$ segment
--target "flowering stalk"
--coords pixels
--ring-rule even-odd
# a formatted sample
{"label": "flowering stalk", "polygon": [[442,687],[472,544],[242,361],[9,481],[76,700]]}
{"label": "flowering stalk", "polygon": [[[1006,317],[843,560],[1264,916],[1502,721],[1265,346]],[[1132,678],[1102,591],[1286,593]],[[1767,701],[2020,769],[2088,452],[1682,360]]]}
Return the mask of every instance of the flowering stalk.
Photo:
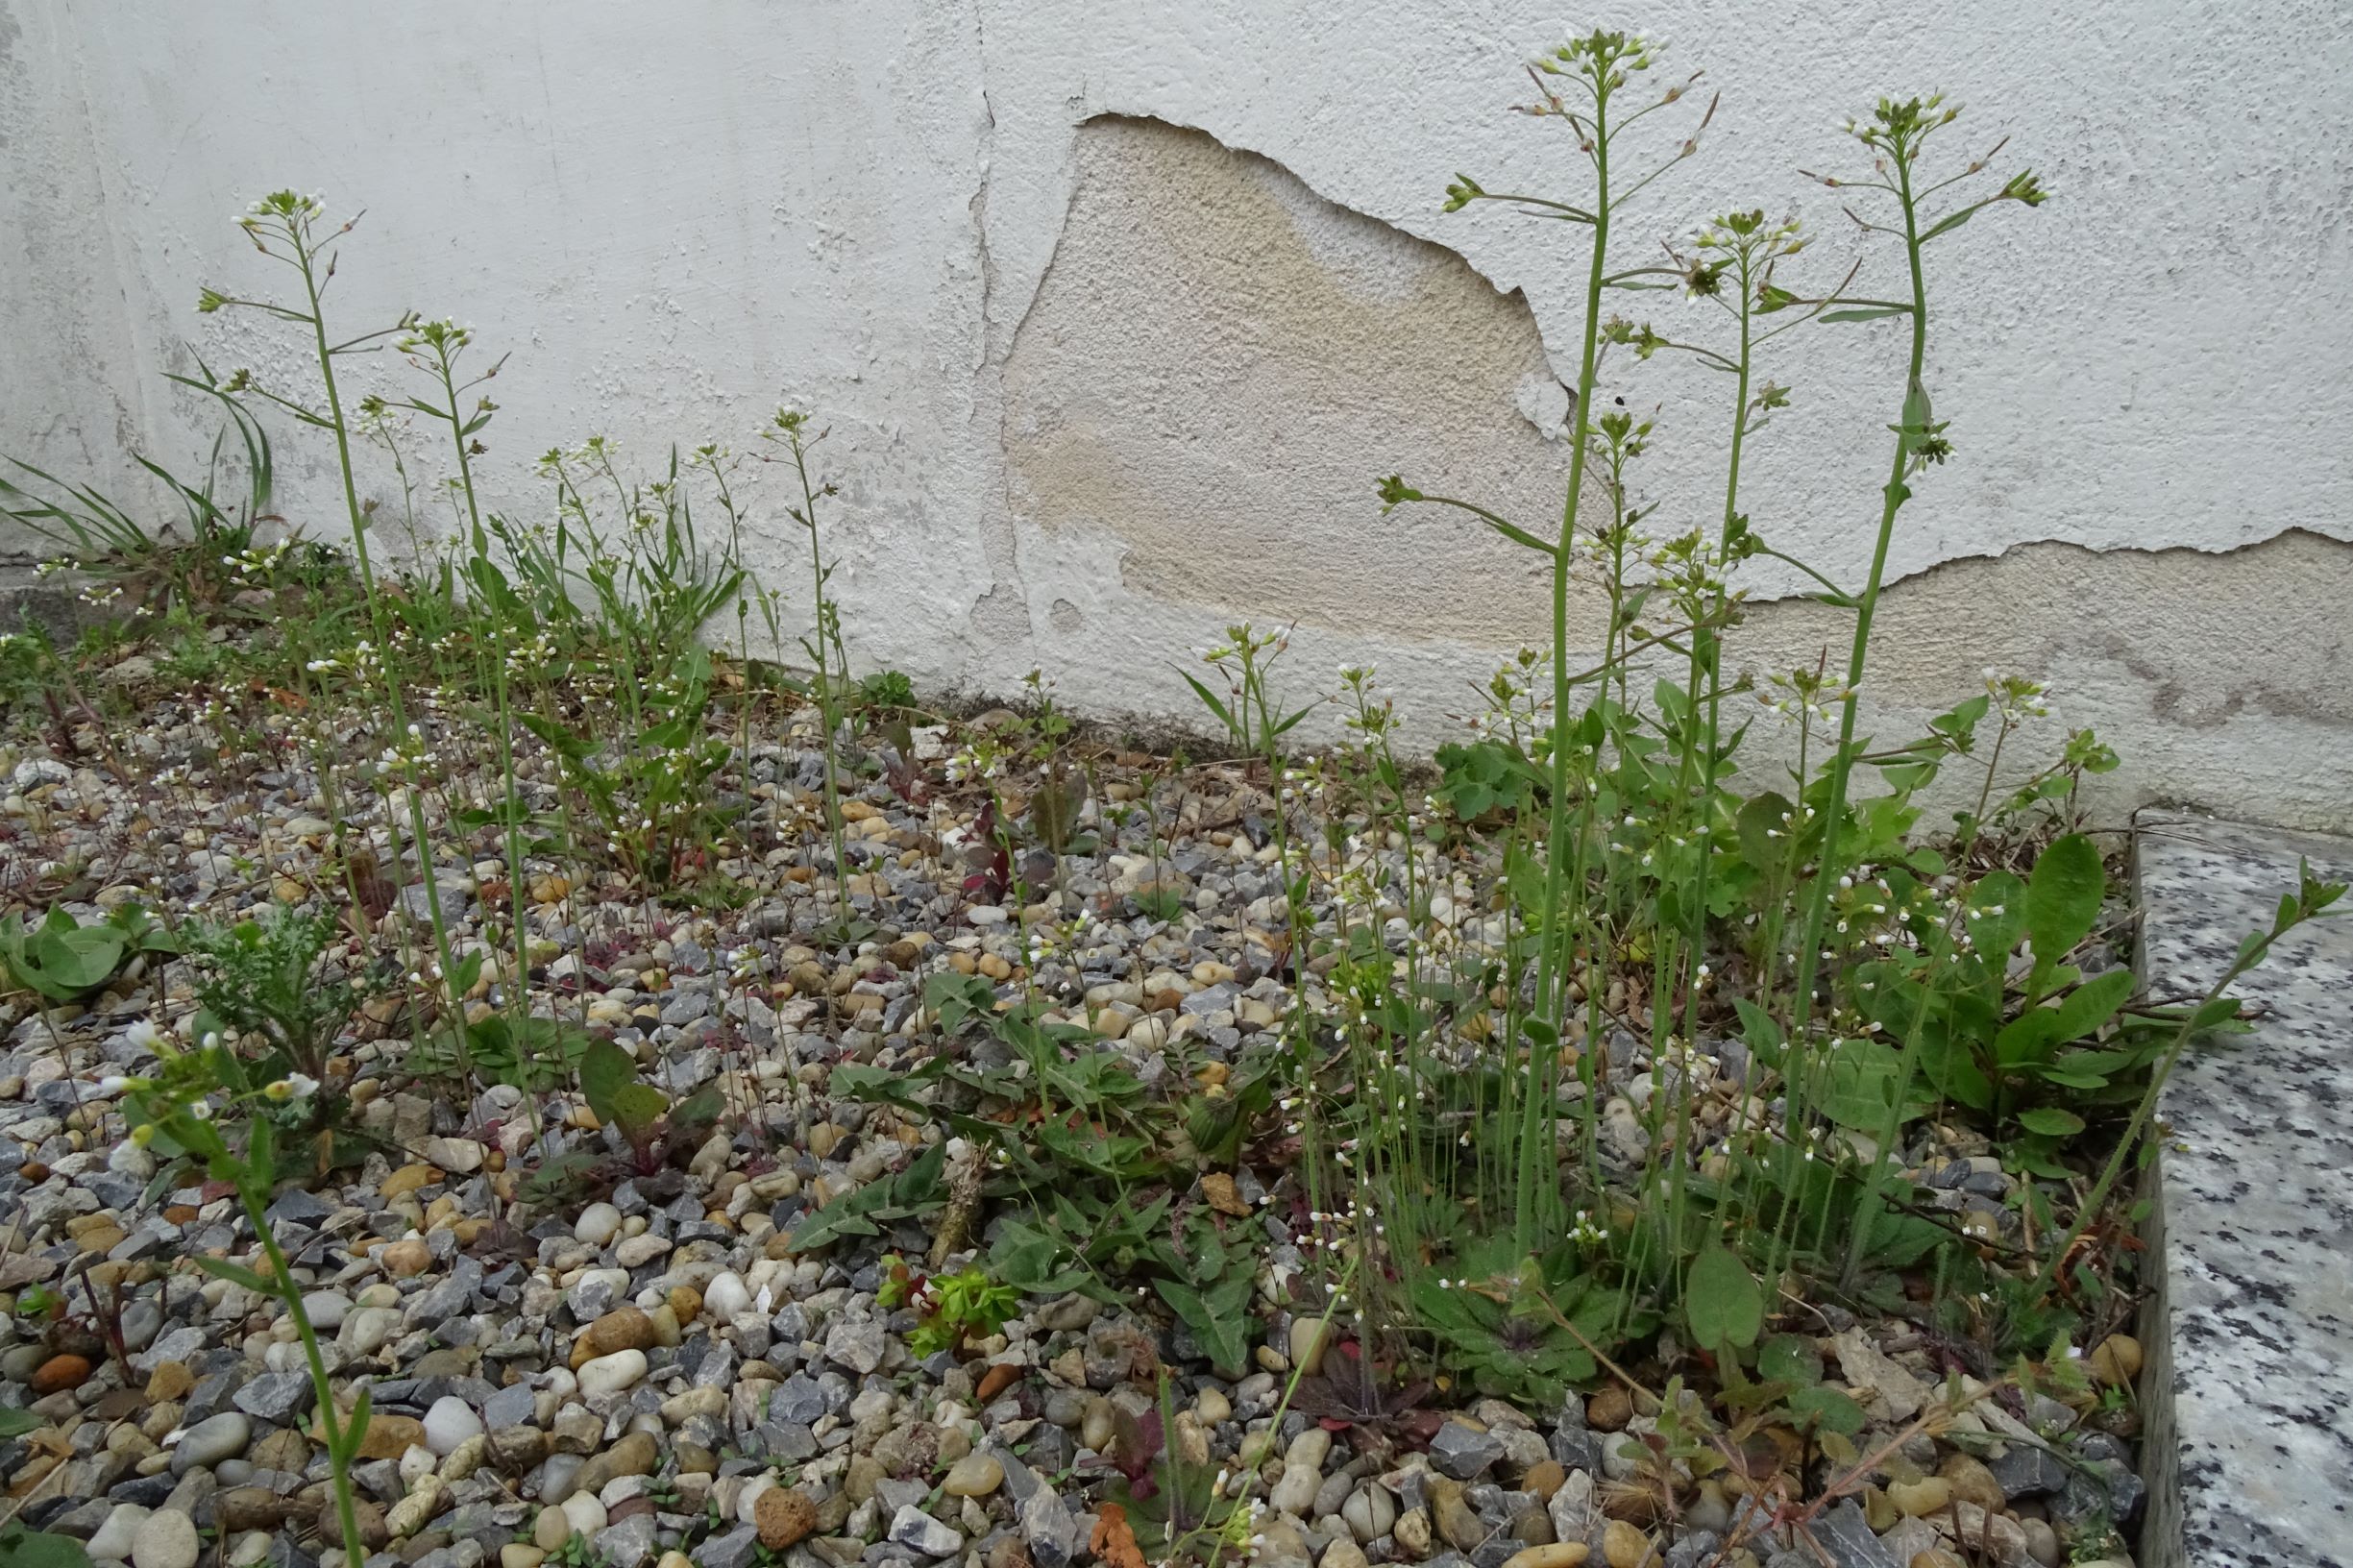
{"label": "flowering stalk", "polygon": [[[1514,1237],[1518,1250],[1531,1252],[1553,1228],[1561,1202],[1552,1168],[1551,1108],[1556,1097],[1560,1049],[1565,1039],[1569,943],[1563,912],[1573,879],[1582,893],[1585,835],[1571,830],[1570,698],[1574,684],[1567,643],[1570,571],[1594,431],[1593,397],[1603,329],[1602,295],[1649,269],[1613,276],[1606,266],[1612,218],[1632,197],[1698,148],[1696,134],[1663,163],[1618,189],[1612,186],[1610,156],[1616,135],[1681,98],[1685,85],[1679,84],[1613,126],[1611,105],[1632,74],[1650,69],[1658,46],[1635,35],[1597,31],[1538,57],[1530,67],[1542,96],[1524,111],[1567,122],[1594,170],[1596,189],[1591,208],[1518,193],[1488,192],[1466,175],[1448,186],[1447,211],[1458,210],[1476,201],[1501,201],[1539,215],[1585,225],[1593,231],[1586,280],[1584,323],[1571,434],[1570,468],[1558,529],[1549,542],[1471,502],[1423,495],[1393,477],[1380,485],[1385,509],[1413,501],[1448,505],[1473,514],[1506,537],[1549,557],[1552,579],[1553,709],[1550,727],[1549,807],[1542,899],[1536,928],[1538,969],[1532,1011],[1514,1033],[1527,1044],[1521,1100],[1508,1139],[1516,1190]],[[1586,102],[1573,106],[1546,81],[1565,77],[1579,85]],[[1616,615],[1605,674],[1632,649],[1618,648]]]}
{"label": "flowering stalk", "polygon": [[771,441],[782,436],[802,493],[802,503],[786,511],[807,532],[815,602],[813,634],[802,645],[816,664],[816,685],[822,726],[823,799],[834,860],[838,916],[843,939],[847,941],[853,919],[848,890],[850,864],[846,855],[835,750],[841,720],[837,672],[841,684],[847,684],[846,660],[834,658],[841,650],[838,607],[825,592],[831,573],[822,556],[817,507],[818,499],[838,493],[832,482],[814,483],[805,463],[811,438],[806,434],[807,415],[797,409],[780,409],[773,418],[773,432],[763,432]]}
{"label": "flowering stalk", "polygon": [[[377,645],[389,650],[392,644],[368,546],[366,510],[358,498],[350,436],[335,372],[336,357],[360,351],[414,324],[409,320],[338,343],[329,341],[322,300],[338,259],[330,247],[356,225],[356,214],[320,242],[314,229],[327,212],[322,199],[285,190],[261,198],[235,220],[260,253],[292,267],[300,277],[306,307],[299,309],[267,302],[225,295],[208,287],[200,291],[199,313],[211,313],[225,307],[248,308],[309,327],[328,405],[325,414],[255,383],[248,372],[239,371],[225,385],[226,391],[251,391],[291,411],[301,422],[328,429],[333,436],[355,554]],[[470,1082],[474,1073],[464,1028],[464,996],[442,906],[428,823],[413,771],[404,793],[438,960],[438,976],[446,992],[460,1061]],[[422,729],[407,720],[399,673],[386,668],[385,688],[400,744],[422,743]],[[387,813],[398,864],[398,832]],[[418,758],[403,753],[402,761],[413,764]]]}
{"label": "flowering stalk", "polygon": [[1873,625],[1898,514],[1913,494],[1908,481],[1929,464],[1942,464],[1951,452],[1944,425],[1935,421],[1923,379],[1929,317],[1923,257],[1925,245],[1993,203],[2014,200],[2033,208],[2047,198],[2030,173],[2015,177],[1997,195],[1956,209],[1923,229],[1921,203],[1931,192],[1982,170],[1985,159],[1975,160],[1952,180],[1923,187],[1916,185],[1919,160],[1927,138],[1959,116],[1959,106],[1944,107],[1942,93],[1900,102],[1881,97],[1869,123],[1846,122],[1851,135],[1875,153],[1878,180],[1824,179],[1829,186],[1875,188],[1896,197],[1902,219],[1901,231],[1865,223],[1864,228],[1898,235],[1903,242],[1909,283],[1907,301],[1851,301],[1848,309],[1826,312],[1825,322],[1901,315],[1910,318],[1910,343],[1904,391],[1870,567],[1864,587],[1850,600],[1856,616],[1844,684],[1837,743],[1827,765],[1827,793],[1812,894],[1796,958],[1792,1040],[1802,1040],[1814,1003],[1813,989],[1832,894],[1841,871],[1840,844],[1853,768],[1859,755],[1853,733]]}
{"label": "flowering stalk", "polygon": [[[480,376],[459,383],[456,364],[473,338],[471,330],[447,319],[420,323],[394,346],[428,373],[441,394],[434,404],[412,398],[409,405],[445,424],[450,431],[469,529],[470,557],[466,569],[491,635],[489,672],[503,789],[502,800],[514,967],[507,989],[518,1018],[527,1017],[527,947],[526,931],[522,801],[517,782],[508,669],[509,621],[521,605],[491,557],[473,474],[472,457],[483,450],[477,433],[489,422],[497,406],[487,395],[480,396],[471,415],[461,408],[460,396],[495,377],[504,362],[502,357]],[[462,1017],[453,1026],[463,1031]]]}

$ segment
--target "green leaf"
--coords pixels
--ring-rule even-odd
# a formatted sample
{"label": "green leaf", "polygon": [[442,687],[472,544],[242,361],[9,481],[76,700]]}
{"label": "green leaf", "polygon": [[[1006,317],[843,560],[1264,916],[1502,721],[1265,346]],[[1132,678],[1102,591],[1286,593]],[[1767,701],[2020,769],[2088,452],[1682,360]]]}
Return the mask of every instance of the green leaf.
{"label": "green leaf", "polygon": [[0,1440],[14,1437],[49,1425],[45,1419],[28,1410],[12,1407],[0,1407]]}
{"label": "green leaf", "polygon": [[1762,1327],[1764,1303],[1760,1286],[1737,1257],[1722,1245],[1712,1244],[1703,1250],[1693,1263],[1685,1286],[1684,1311],[1696,1344],[1711,1349],[1753,1344]]}
{"label": "green leaf", "polygon": [[255,1271],[225,1260],[199,1255],[192,1259],[199,1268],[208,1273],[254,1291],[275,1297],[281,1294],[276,1286]]}
{"label": "green leaf", "polygon": [[623,1086],[612,1094],[610,1104],[613,1119],[625,1133],[633,1136],[641,1134],[657,1122],[669,1106],[669,1098],[662,1090],[643,1082],[633,1082]]}
{"label": "green leaf", "polygon": [[937,1016],[944,1033],[954,1035],[967,1018],[977,1016],[985,1018],[993,1015],[995,999],[994,990],[986,978],[978,975],[966,975],[950,970],[943,970],[927,980],[924,990],[924,1007]]}
{"label": "green leaf", "polygon": [[714,1080],[670,1109],[669,1125],[674,1137],[696,1133],[716,1124],[725,1109],[724,1097],[718,1081]]}
{"label": "green leaf", "polygon": [[2004,963],[2026,926],[2027,885],[2012,873],[1999,870],[1980,878],[1969,895],[1966,929],[1998,986]]}
{"label": "green leaf", "polygon": [[[1233,1378],[1246,1370],[1248,1348],[1247,1321],[1242,1311],[1248,1300],[1250,1278],[1245,1274],[1215,1286],[1206,1295],[1188,1285],[1168,1280],[1154,1280],[1154,1286],[1190,1330],[1219,1376]],[[1232,1287],[1238,1283],[1243,1288],[1238,1293]]]}
{"label": "green leaf", "polygon": [[1054,1236],[1021,1221],[1008,1219],[1001,1226],[991,1252],[991,1269],[996,1278],[1027,1294],[1042,1296],[1058,1295],[1087,1287],[1094,1277],[1077,1262],[1067,1267],[1057,1266],[1061,1259],[1074,1251]]}
{"label": "green leaf", "polygon": [[120,962],[129,937],[120,927],[105,923],[83,927],[63,908],[53,909],[41,925],[28,933],[14,917],[0,929],[0,960],[20,984],[55,1001],[72,1001],[107,983]]}
{"label": "green leaf", "polygon": [[1790,1395],[1787,1404],[1792,1412],[1802,1418],[1802,1424],[1832,1432],[1851,1437],[1862,1431],[1866,1417],[1860,1406],[1844,1390],[1825,1385],[1798,1389]]}
{"label": "green leaf", "polygon": [[2021,1125],[2030,1132],[2048,1137],[2069,1137],[2082,1131],[2086,1125],[2082,1117],[2065,1110],[2053,1107],[2043,1107],[2022,1112],[2018,1118]]}
{"label": "green leaf", "polygon": [[2072,833],[2058,840],[2045,849],[2033,868],[2027,886],[2027,928],[2038,958],[2055,962],[2081,942],[2097,918],[2105,890],[2105,879],[2099,852],[2088,837]]}
{"label": "green leaf", "polygon": [[1909,382],[1903,405],[1902,429],[1916,437],[1928,433],[1933,422],[1931,399],[1923,381],[1914,376]]}
{"label": "green leaf", "polygon": [[1984,204],[1975,204],[1955,210],[1934,224],[1919,236],[1922,244],[1965,225]]}
{"label": "green leaf", "polygon": [[2241,1007],[2241,1001],[2238,997],[2220,996],[2201,1004],[2193,1015],[2192,1027],[2194,1031],[2211,1030],[2237,1017]]}
{"label": "green leaf", "polygon": [[1736,819],[1737,837],[1743,858],[1754,869],[1763,870],[1780,866],[1790,858],[1791,848],[1787,839],[1774,837],[1793,811],[1791,802],[1777,793],[1767,792],[1749,798],[1739,809]]}
{"label": "green leaf", "polygon": [[2073,1070],[2059,1064],[2036,1068],[2036,1075],[2046,1083],[2085,1091],[2097,1091],[2108,1087],[2110,1080],[2103,1075]]}
{"label": "green leaf", "polygon": [[518,716],[518,721],[530,732],[558,752],[567,762],[583,763],[594,755],[596,748],[594,741],[578,734],[564,725],[536,715],[527,714]]}
{"label": "green leaf", "polygon": [[2137,984],[2131,970],[2119,968],[2104,972],[2071,991],[2056,1009],[2056,1040],[2062,1043],[2086,1037],[2111,1019],[2132,994]]}
{"label": "green leaf", "polygon": [[1826,1064],[1819,1109],[1834,1122],[1879,1138],[1885,1131],[1901,1076],[1900,1060],[1891,1045],[1863,1038],[1844,1041],[1831,1052]]}
{"label": "green leaf", "polygon": [[1238,737],[1239,730],[1225,703],[1213,693],[1204,683],[1188,672],[1180,670],[1180,674],[1200,699],[1213,713],[1229,732]]}
{"label": "green leaf", "polygon": [[1993,1105],[1993,1087],[1975,1060],[1968,1042],[1943,1022],[1929,1021],[1913,1047],[1923,1075],[1941,1092],[1972,1108],[1984,1111]]}
{"label": "green leaf", "polygon": [[1889,305],[1837,309],[1826,312],[1817,317],[1818,321],[1826,324],[1866,322],[1911,313],[1910,306]]}
{"label": "green leaf", "polygon": [[372,1414],[372,1400],[370,1387],[363,1381],[358,1386],[352,1410],[344,1420],[341,1431],[343,1455],[347,1463],[358,1454]]}
{"label": "green leaf", "polygon": [[20,1522],[12,1521],[0,1528],[0,1562],[11,1568],[90,1568],[91,1560],[83,1542],[69,1536],[25,1530]]}
{"label": "green leaf", "polygon": [[1742,1025],[1742,1040],[1767,1066],[1778,1066],[1785,1048],[1785,1036],[1777,1021],[1765,1010],[1745,998],[1735,998],[1734,1007]]}
{"label": "green leaf", "polygon": [[1758,1352],[1757,1372],[1761,1379],[1809,1387],[1821,1381],[1822,1359],[1812,1340],[1802,1335],[1777,1335],[1765,1340]]}
{"label": "green leaf", "polygon": [[601,1123],[620,1120],[615,1109],[616,1095],[637,1081],[637,1063],[627,1051],[609,1040],[598,1040],[589,1045],[580,1057],[579,1073],[582,1091],[592,1111]]}
{"label": "green leaf", "polygon": [[1870,1255],[1875,1262],[1886,1267],[1899,1269],[1910,1266],[1950,1239],[1950,1233],[1936,1223],[1914,1214],[1899,1213],[1880,1216],[1872,1234]]}
{"label": "green leaf", "polygon": [[2058,1017],[2055,1008],[2036,1008],[2025,1013],[2003,1026],[1994,1041],[1993,1051],[1996,1066],[2005,1070],[2043,1062],[2058,1041]]}
{"label": "green leaf", "polygon": [[824,1206],[796,1228],[787,1241],[788,1249],[797,1252],[811,1250],[845,1235],[879,1235],[879,1220],[907,1217],[940,1203],[946,1143],[935,1143],[898,1174],[875,1181]]}

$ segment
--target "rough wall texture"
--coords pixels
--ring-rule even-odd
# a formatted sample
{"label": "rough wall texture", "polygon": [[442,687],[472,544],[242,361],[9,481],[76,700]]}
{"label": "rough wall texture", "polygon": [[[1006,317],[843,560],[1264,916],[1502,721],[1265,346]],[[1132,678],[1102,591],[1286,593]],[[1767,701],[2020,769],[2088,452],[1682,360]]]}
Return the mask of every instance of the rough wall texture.
{"label": "rough wall texture", "polygon": [[[340,8],[255,0],[159,12],[120,0],[0,0],[0,450],[136,494],[131,449],[184,462],[210,435],[201,408],[159,381],[195,353],[302,387],[300,356],[255,323],[190,313],[195,284],[271,285],[226,220],[256,192],[287,184],[369,211],[336,281],[338,319],[356,331],[411,306],[475,323],[491,352],[511,348],[486,477],[496,504],[522,517],[547,509],[527,458],[597,431],[656,463],[673,440],[742,446],[781,397],[820,409],[844,494],[838,543],[854,656],[942,685],[1003,690],[1037,664],[1094,711],[1181,715],[1189,698],[1167,663],[1236,617],[1300,621],[1299,675],[1371,661],[1431,738],[1499,650],[1543,637],[1543,593],[1523,556],[1463,523],[1380,518],[1369,481],[1392,470],[1538,524],[1556,514],[1583,257],[1575,232],[1490,209],[1441,217],[1437,191],[1460,168],[1495,188],[1581,189],[1574,147],[1506,110],[1526,89],[1513,63],[1558,27],[1533,1],[879,0],[852,11],[724,0],[687,5]],[[1940,241],[1930,379],[1960,450],[1904,515],[1871,708],[1883,735],[1969,690],[1987,662],[2057,679],[2067,721],[2096,723],[2128,757],[2111,799],[2169,796],[2306,825],[2353,826],[2342,618],[2353,605],[2353,474],[2337,455],[2353,416],[2353,268],[2345,252],[2353,15],[2331,0],[2280,0],[2237,19],[2188,0],[1987,1],[1923,28],[1913,8],[1651,1],[1638,19],[1725,97],[1703,155],[1647,192],[1623,228],[1630,257],[1728,205],[1800,206],[1825,233],[1818,270],[1877,289],[1889,267],[1792,168],[1847,157],[1826,120],[1882,89],[1948,86],[1970,103],[1973,151],[2007,132],[2063,200]],[[1774,542],[1849,580],[1866,560],[1898,347],[1882,331],[1822,329],[1767,367],[1798,399],[1752,451],[1748,508]],[[1686,366],[1612,364],[1604,393],[1659,412],[1643,485],[1664,530],[1710,511],[1722,424],[1717,382]],[[1762,668],[1808,660],[1839,626],[1763,570],[1740,652]],[[284,433],[287,508],[319,533],[336,531],[324,446]],[[399,364],[354,364],[355,390],[398,388]],[[790,536],[772,531],[765,564],[791,592]],[[1674,300],[1629,300],[1689,326]]]}

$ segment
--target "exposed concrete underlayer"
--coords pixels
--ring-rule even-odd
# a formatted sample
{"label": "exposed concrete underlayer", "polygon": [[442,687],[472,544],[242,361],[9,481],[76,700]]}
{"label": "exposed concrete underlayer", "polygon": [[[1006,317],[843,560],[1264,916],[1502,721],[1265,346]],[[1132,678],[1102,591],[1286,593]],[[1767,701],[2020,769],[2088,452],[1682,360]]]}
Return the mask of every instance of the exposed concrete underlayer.
{"label": "exposed concrete underlayer", "polygon": [[[519,518],[548,513],[527,457],[601,431],[654,467],[673,440],[744,446],[779,395],[818,409],[843,493],[834,539],[853,656],[940,686],[1001,692],[1041,665],[1082,710],[1168,720],[1191,701],[1169,666],[1237,618],[1301,624],[1291,663],[1304,689],[1342,663],[1376,663],[1421,741],[1438,738],[1499,651],[1546,638],[1549,592],[1533,559],[1462,517],[1381,517],[1371,484],[1390,471],[1551,531],[1567,460],[1560,429],[1580,331],[1581,232],[1487,208],[1442,217],[1436,193],[1457,168],[1498,187],[1574,194],[1584,174],[1558,128],[1513,117],[1518,58],[1555,35],[1553,13],[1520,1],[1166,7],[1075,0],[882,0],[843,13],[716,0],[671,13],[540,6],[366,12],[241,0],[162,19],[116,0],[0,0],[0,450],[136,497],[134,448],[182,466],[210,439],[209,410],[159,380],[195,355],[303,395],[302,346],[254,317],[190,315],[194,285],[276,286],[226,220],[257,190],[289,184],[369,211],[335,280],[338,324],[356,332],[412,306],[476,323],[488,355],[512,349],[481,478],[491,503]],[[2305,826],[2353,826],[2343,611],[2352,607],[2353,474],[2324,458],[2353,413],[2343,228],[2309,220],[2341,205],[2342,71],[2353,31],[2327,6],[2220,37],[2167,5],[2098,0],[2066,12],[2008,0],[1948,30],[1852,12],[1658,0],[1640,18],[1726,96],[1708,143],[1621,225],[1630,265],[1711,210],[1799,202],[1825,239],[1801,283],[1831,282],[1859,255],[1858,291],[1896,288],[1886,248],[1866,249],[1790,169],[1850,157],[1823,120],[1891,84],[1964,87],[1978,149],[2005,131],[2064,195],[2042,212],[1987,218],[1938,242],[1932,384],[1960,450],[1923,481],[1892,551],[1870,726],[1887,740],[1973,688],[1982,665],[2055,679],[2064,722],[2094,723],[2127,758],[2102,807],[2173,796]],[[1766,537],[1846,582],[1868,561],[1899,344],[1885,326],[1798,333],[1765,368],[1797,398],[1752,445],[1744,503]],[[1724,383],[1689,364],[1617,356],[1602,389],[1660,420],[1634,484],[1663,535],[1717,515]],[[1811,662],[1845,631],[1782,568],[1754,563],[1755,611],[1736,649],[1760,670]],[[286,512],[323,536],[341,532],[327,448],[288,429],[280,447]],[[789,525],[759,533],[758,563],[789,595],[799,577]],[[1704,308],[1657,293],[1620,306],[1688,331]],[[404,391],[398,361],[350,360],[348,390]],[[1579,647],[1600,643],[1600,600],[1587,583],[1571,608]]]}

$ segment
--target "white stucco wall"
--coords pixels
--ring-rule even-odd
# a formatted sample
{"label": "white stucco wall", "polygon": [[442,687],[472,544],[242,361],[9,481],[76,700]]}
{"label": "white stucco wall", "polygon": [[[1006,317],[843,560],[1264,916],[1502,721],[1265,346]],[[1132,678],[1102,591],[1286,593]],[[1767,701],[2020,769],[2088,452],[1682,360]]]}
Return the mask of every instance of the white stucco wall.
{"label": "white stucco wall", "polygon": [[[130,488],[127,448],[179,459],[208,434],[202,408],[159,380],[189,356],[292,378],[299,362],[255,320],[194,315],[195,286],[276,283],[228,221],[256,193],[288,184],[367,211],[335,283],[338,321],[356,331],[408,307],[472,322],[506,366],[486,479],[501,508],[539,516],[538,452],[601,431],[653,464],[673,440],[745,446],[779,398],[818,409],[845,493],[837,542],[853,657],[941,687],[1003,690],[1040,664],[1082,708],[1172,716],[1189,701],[1167,663],[1236,616],[1301,621],[1300,678],[1369,659],[1433,734],[1500,649],[1544,634],[1526,566],[1445,524],[1378,519],[1369,481],[1397,467],[1542,506],[1562,453],[1529,422],[1532,372],[1574,375],[1581,233],[1492,208],[1439,213],[1450,175],[1575,196],[1584,172],[1558,129],[1507,112],[1528,90],[1515,62],[1562,32],[1552,10],[1523,1],[870,0],[867,3],[346,7],[231,0],[199,8],[0,0],[0,451]],[[1798,209],[1822,232],[1820,276],[1865,257],[1858,290],[1893,286],[1889,266],[1794,169],[1853,162],[1830,121],[1883,90],[1948,89],[1970,106],[1954,154],[2000,138],[2061,194],[2040,212],[1994,212],[1937,246],[1931,384],[1959,452],[1904,513],[1889,615],[1916,635],[1889,650],[1881,731],[1965,692],[1994,654],[2062,680],[2065,718],[2100,723],[2129,757],[2119,796],[2174,796],[2316,826],[2348,822],[2353,534],[2353,282],[2343,213],[2353,179],[2353,12],[2336,0],[1838,5],[1653,1],[1602,17],[1673,39],[1666,63],[1724,96],[1700,156],[1654,186],[1622,228],[1629,257],[1730,205]],[[1867,558],[1900,345],[1887,329],[1828,328],[1796,336],[1770,370],[1797,398],[1752,449],[1748,510],[1774,543],[1851,579]],[[1707,377],[1627,358],[1605,390],[1662,409],[1644,485],[1665,531],[1712,513],[1723,422]],[[335,532],[324,447],[282,431],[293,516]],[[1802,659],[1835,628],[1809,607],[1765,607],[1750,635],[1758,661]],[[1681,323],[1691,307],[1643,295],[1625,307]],[[1760,600],[1794,583],[1755,570]]]}

